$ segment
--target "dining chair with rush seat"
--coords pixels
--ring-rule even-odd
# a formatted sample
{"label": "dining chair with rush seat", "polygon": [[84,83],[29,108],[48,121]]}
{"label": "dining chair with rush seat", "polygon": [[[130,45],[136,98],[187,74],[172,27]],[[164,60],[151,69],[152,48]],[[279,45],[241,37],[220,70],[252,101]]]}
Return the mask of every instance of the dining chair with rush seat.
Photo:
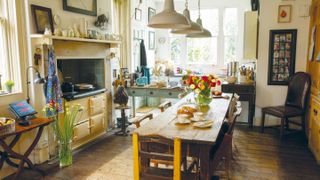
{"label": "dining chair with rush seat", "polygon": [[[311,80],[310,75],[304,72],[296,72],[292,78],[289,82],[288,87],[286,100],[284,106],[278,106],[266,107],[262,108],[261,134],[264,132],[265,119],[265,115],[268,114],[277,117],[281,119],[280,132],[280,138],[282,138],[285,132],[285,128],[289,131],[289,123],[301,126],[303,131],[305,128],[305,117],[308,97],[311,85]],[[301,123],[295,122],[290,120],[290,118],[301,116]]]}

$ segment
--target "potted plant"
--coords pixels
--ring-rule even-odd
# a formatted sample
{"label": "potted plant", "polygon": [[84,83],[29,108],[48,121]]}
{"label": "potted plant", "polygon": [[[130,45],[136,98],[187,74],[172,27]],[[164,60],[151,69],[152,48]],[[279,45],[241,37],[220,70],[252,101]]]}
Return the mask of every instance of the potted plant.
{"label": "potted plant", "polygon": [[59,155],[60,167],[64,167],[72,165],[72,149],[71,147],[75,124],[76,120],[80,118],[81,117],[83,108],[79,105],[71,105],[70,107],[68,103],[65,104],[65,108],[64,113],[61,117],[57,112],[56,107],[54,103],[50,103],[45,106],[44,111],[47,117],[50,118],[55,118],[54,127],[55,134],[57,138],[59,146]]}
{"label": "potted plant", "polygon": [[5,82],[5,86],[8,92],[11,93],[12,91],[12,87],[13,87],[15,83],[11,80],[9,80]]}

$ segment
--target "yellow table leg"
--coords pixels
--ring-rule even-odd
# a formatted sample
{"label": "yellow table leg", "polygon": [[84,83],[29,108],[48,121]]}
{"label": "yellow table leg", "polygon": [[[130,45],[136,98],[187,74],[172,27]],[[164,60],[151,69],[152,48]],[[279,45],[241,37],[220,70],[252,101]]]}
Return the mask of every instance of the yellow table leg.
{"label": "yellow table leg", "polygon": [[139,156],[138,152],[139,148],[138,143],[138,137],[137,133],[133,133],[132,137],[133,145],[133,154],[134,170],[134,180],[139,180],[140,178],[139,168],[140,170],[139,165]]}
{"label": "yellow table leg", "polygon": [[174,141],[174,175],[173,180],[180,180],[181,178],[181,139],[177,138],[175,138]]}

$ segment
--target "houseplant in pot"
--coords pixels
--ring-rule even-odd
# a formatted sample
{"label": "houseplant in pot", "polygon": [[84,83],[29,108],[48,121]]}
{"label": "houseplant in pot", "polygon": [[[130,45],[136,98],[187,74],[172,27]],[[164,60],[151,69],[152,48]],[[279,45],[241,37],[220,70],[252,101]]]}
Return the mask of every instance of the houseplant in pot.
{"label": "houseplant in pot", "polygon": [[71,147],[73,135],[74,131],[73,130],[75,126],[75,122],[81,117],[83,109],[82,106],[78,105],[78,104],[70,106],[67,102],[65,105],[64,114],[58,114],[56,109],[54,103],[50,103],[45,106],[44,111],[47,117],[55,119],[54,124],[54,128],[55,134],[59,144],[59,155],[60,167],[64,167],[72,165],[72,149]]}
{"label": "houseplant in pot", "polygon": [[11,80],[9,80],[5,82],[5,86],[7,91],[10,93],[12,92],[12,87],[16,84]]}
{"label": "houseplant in pot", "polygon": [[186,85],[188,89],[194,92],[194,94],[195,102],[200,106],[206,106],[210,104],[212,100],[212,94],[216,93],[215,92],[214,90],[216,86],[221,84],[220,80],[215,76],[214,75],[202,76],[197,76],[189,74],[188,74],[182,78],[184,85]]}

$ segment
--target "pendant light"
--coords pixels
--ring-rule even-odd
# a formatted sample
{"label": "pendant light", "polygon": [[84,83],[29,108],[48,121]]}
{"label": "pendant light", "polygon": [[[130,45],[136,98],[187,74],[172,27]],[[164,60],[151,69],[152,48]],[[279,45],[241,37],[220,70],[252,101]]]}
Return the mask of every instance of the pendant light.
{"label": "pendant light", "polygon": [[205,38],[212,37],[211,32],[204,28],[203,29],[202,22],[202,21],[200,17],[200,0],[198,0],[199,18],[198,16],[197,23],[202,27],[203,31],[204,32],[199,33],[195,33],[189,34],[186,36],[189,38]]}
{"label": "pendant light", "polygon": [[165,0],[164,9],[163,11],[153,16],[150,21],[148,25],[148,27],[154,28],[171,29],[180,29],[187,28],[191,26],[189,22],[186,17],[181,14],[176,12],[174,8],[174,4],[173,0]]}
{"label": "pendant light", "polygon": [[184,34],[197,33],[201,33],[202,31],[202,26],[201,26],[197,23],[193,22],[190,17],[190,11],[188,9],[188,0],[186,0],[185,7],[185,9],[183,13],[184,15],[187,19],[191,25],[190,27],[182,29],[175,29],[171,30],[171,33],[176,34]]}

